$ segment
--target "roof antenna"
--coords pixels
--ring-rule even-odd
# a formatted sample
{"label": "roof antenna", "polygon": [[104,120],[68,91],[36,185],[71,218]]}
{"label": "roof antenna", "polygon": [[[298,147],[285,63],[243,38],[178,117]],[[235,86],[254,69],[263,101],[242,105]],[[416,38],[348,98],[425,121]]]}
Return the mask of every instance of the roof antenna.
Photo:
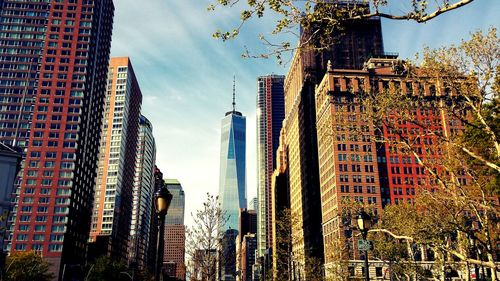
{"label": "roof antenna", "polygon": [[235,104],[236,106],[235,99],[235,75],[233,75],[233,100],[232,104],[233,108],[233,112],[235,112]]}

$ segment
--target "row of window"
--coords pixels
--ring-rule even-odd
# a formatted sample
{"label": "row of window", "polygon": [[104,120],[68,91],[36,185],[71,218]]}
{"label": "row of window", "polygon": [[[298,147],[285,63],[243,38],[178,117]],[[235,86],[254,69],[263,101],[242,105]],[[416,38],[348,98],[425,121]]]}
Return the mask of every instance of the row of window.
{"label": "row of window", "polygon": [[[355,185],[353,187],[353,192],[356,193],[363,193],[363,189],[365,188],[367,194],[376,194],[376,187],[374,186],[366,186],[366,187]],[[343,193],[349,193],[350,191],[350,186],[348,185],[340,185],[340,191]]]}
{"label": "row of window", "polygon": [[[63,246],[62,244],[49,244],[48,247],[49,245],[48,251],[51,252],[62,252]],[[22,243],[16,243],[15,246],[15,250],[18,251],[24,251],[28,250],[27,245]],[[32,248],[31,249],[35,251],[43,251],[43,245],[41,244],[32,244]]]}
{"label": "row of window", "polygon": [[[338,167],[339,167],[339,171],[343,172],[347,172],[349,171],[348,166],[348,164],[339,164]],[[354,172],[361,172],[361,165],[357,164],[358,165],[351,165],[351,171]],[[372,165],[364,165],[364,171],[368,173],[369,172],[374,172],[374,166]]]}

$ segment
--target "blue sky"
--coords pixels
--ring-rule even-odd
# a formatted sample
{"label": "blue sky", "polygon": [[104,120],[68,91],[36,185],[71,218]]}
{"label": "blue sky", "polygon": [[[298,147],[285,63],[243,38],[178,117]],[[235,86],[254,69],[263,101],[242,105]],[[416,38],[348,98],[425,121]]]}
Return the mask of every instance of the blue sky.
{"label": "blue sky", "polygon": [[[286,74],[288,67],[279,66],[274,59],[245,59],[241,57],[245,45],[252,50],[263,49],[256,35],[269,32],[272,28],[272,17],[252,22],[243,29],[242,33],[236,40],[224,43],[212,38],[212,33],[218,28],[228,28],[237,23],[238,15],[236,11],[225,10],[207,13],[208,0],[115,0],[115,16],[113,33],[112,56],[130,56],[143,94],[142,113],[152,121],[157,145],[157,164],[167,178],[177,178],[183,186],[186,193],[186,222],[191,223],[190,214],[200,207],[206,192],[218,193],[219,174],[220,124],[223,114],[231,108],[232,90],[232,76],[236,75],[237,109],[247,116],[247,188],[248,200],[256,196],[256,123],[255,119],[257,76],[269,74]],[[444,14],[424,24],[402,21],[383,20],[384,47],[386,51],[398,52],[401,58],[411,58],[425,46],[436,47],[459,42],[470,33],[479,29],[485,30],[490,26],[500,27],[500,0],[477,0],[457,10]],[[407,0],[394,0],[390,10],[396,13],[408,7]]]}

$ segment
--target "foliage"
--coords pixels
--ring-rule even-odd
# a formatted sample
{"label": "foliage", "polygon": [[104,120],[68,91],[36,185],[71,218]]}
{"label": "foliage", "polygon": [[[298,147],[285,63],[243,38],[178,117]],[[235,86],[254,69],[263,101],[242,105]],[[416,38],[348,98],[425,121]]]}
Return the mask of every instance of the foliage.
{"label": "foliage", "polygon": [[154,274],[148,270],[144,268],[145,269],[139,269],[134,272],[134,281],[138,280],[139,281],[153,281],[154,279]]}
{"label": "foliage", "polygon": [[131,280],[132,273],[124,262],[112,260],[112,259],[106,256],[101,256],[91,265],[87,273],[86,281],[127,281]]}
{"label": "foliage", "polygon": [[211,281],[216,279],[217,273],[217,261],[218,251],[221,249],[224,242],[224,232],[220,231],[225,226],[227,219],[224,212],[221,208],[218,197],[207,193],[207,198],[202,208],[197,210],[195,214],[191,214],[194,221],[193,226],[188,228],[186,232],[186,252],[190,260],[187,267],[188,274],[192,280],[206,280]]}
{"label": "foliage", "polygon": [[54,276],[49,270],[49,264],[39,255],[33,251],[28,251],[24,252],[15,252],[8,256],[6,260],[6,264],[4,280],[9,281],[41,281],[52,280]]}
{"label": "foliage", "polygon": [[[259,57],[266,58],[270,56],[276,56],[280,62],[283,53],[294,50],[289,41],[280,42],[280,37],[277,35],[291,34],[302,40],[297,48],[309,47],[328,48],[342,34],[342,30],[349,21],[380,17],[396,20],[413,20],[417,22],[426,22],[442,14],[471,3],[474,0],[438,0],[432,3],[426,0],[405,0],[405,4],[400,4],[400,0],[351,0],[343,1],[321,0],[306,0],[302,1],[288,0],[213,0],[207,10],[212,11],[217,9],[228,8],[240,11],[240,22],[230,31],[217,30],[212,36],[225,41],[237,37],[246,23],[253,19],[259,19],[267,15],[277,20],[270,32],[271,37],[279,37],[273,40],[262,34],[258,37],[269,49],[268,53],[253,55],[247,50],[244,55],[248,57]],[[400,7],[410,7],[406,11],[402,11],[398,14],[391,13],[388,6],[397,2]],[[303,34],[299,34],[299,27],[309,31],[305,39]]]}
{"label": "foliage", "polygon": [[285,280],[289,280],[289,275],[291,264],[291,257],[292,259],[291,250],[291,213],[290,209],[284,209],[276,214],[276,225],[275,236],[274,238],[276,247],[273,247],[273,261],[273,266],[276,265],[273,269],[273,278],[280,281]]}

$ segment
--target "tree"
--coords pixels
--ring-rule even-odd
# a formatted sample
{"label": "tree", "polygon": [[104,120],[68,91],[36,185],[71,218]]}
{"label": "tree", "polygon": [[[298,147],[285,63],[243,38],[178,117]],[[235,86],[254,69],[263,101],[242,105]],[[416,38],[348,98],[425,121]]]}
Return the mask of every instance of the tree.
{"label": "tree", "polygon": [[[402,67],[410,80],[420,81],[419,89],[410,94],[404,92],[396,82],[384,91],[368,93],[364,100],[368,115],[374,119],[380,145],[411,157],[421,168],[428,182],[417,183],[419,190],[414,203],[409,206],[395,206],[384,210],[379,228],[371,231],[385,233],[408,244],[407,254],[411,259],[413,245],[429,247],[443,267],[455,261],[487,267],[493,271],[492,280],[497,278],[495,271],[500,269],[495,260],[500,231],[499,226],[500,211],[499,200],[500,155],[499,98],[500,43],[496,28],[490,28],[487,33],[475,32],[469,41],[464,41],[458,46],[444,47],[436,50],[424,49],[422,64],[416,68],[410,63],[402,63]],[[425,111],[434,112],[443,118],[431,122],[419,121],[415,116],[415,108]],[[411,124],[418,134],[406,134],[400,124]],[[435,125],[445,119],[445,124]],[[392,132],[392,137],[387,137],[388,132]],[[471,239],[476,245],[471,246]],[[424,95],[424,87],[428,94]],[[483,254],[478,254],[478,248]]]}
{"label": "tree", "polygon": [[5,271],[4,280],[9,281],[48,281],[53,279],[54,277],[53,273],[49,272],[49,264],[39,255],[34,251],[28,251],[24,252],[15,252],[8,256],[6,260],[6,266]]}
{"label": "tree", "polygon": [[124,262],[118,261],[113,260],[107,256],[101,256],[96,259],[94,263],[90,265],[87,275],[85,279],[87,281],[128,281],[132,279],[132,273]]}
{"label": "tree", "polygon": [[[237,37],[246,23],[255,18],[262,18],[266,15],[270,15],[276,18],[276,23],[270,33],[271,37],[279,37],[275,40],[263,35],[259,35],[259,39],[269,48],[269,52],[256,55],[251,54],[247,49],[243,55],[247,57],[259,57],[266,58],[270,56],[275,56],[280,60],[284,52],[289,52],[299,48],[308,48],[312,47],[321,49],[330,47],[341,34],[346,22],[377,17],[387,18],[394,20],[411,20],[422,23],[430,20],[442,14],[464,6],[474,1],[472,0],[437,0],[433,2],[424,0],[406,0],[405,6],[410,8],[397,14],[390,13],[389,7],[392,2],[400,4],[401,0],[355,0],[338,2],[330,0],[306,0],[302,1],[288,0],[214,0],[208,8],[209,11],[228,7],[240,11],[240,22],[231,30],[217,30],[212,36],[225,41]],[[289,40],[279,41],[283,37],[278,35],[292,35],[297,38],[302,37],[298,46],[293,48]],[[303,34],[299,34],[299,27],[311,30],[308,34],[307,38],[303,38]]]}
{"label": "tree", "polygon": [[224,212],[221,208],[218,197],[207,193],[207,198],[202,208],[197,210],[195,214],[191,214],[194,221],[193,226],[189,227],[186,232],[186,252],[190,259],[187,268],[188,274],[191,278],[191,280],[210,281],[216,280],[217,272],[217,264],[219,252],[224,244],[224,232],[220,230],[225,226],[227,219]]}

